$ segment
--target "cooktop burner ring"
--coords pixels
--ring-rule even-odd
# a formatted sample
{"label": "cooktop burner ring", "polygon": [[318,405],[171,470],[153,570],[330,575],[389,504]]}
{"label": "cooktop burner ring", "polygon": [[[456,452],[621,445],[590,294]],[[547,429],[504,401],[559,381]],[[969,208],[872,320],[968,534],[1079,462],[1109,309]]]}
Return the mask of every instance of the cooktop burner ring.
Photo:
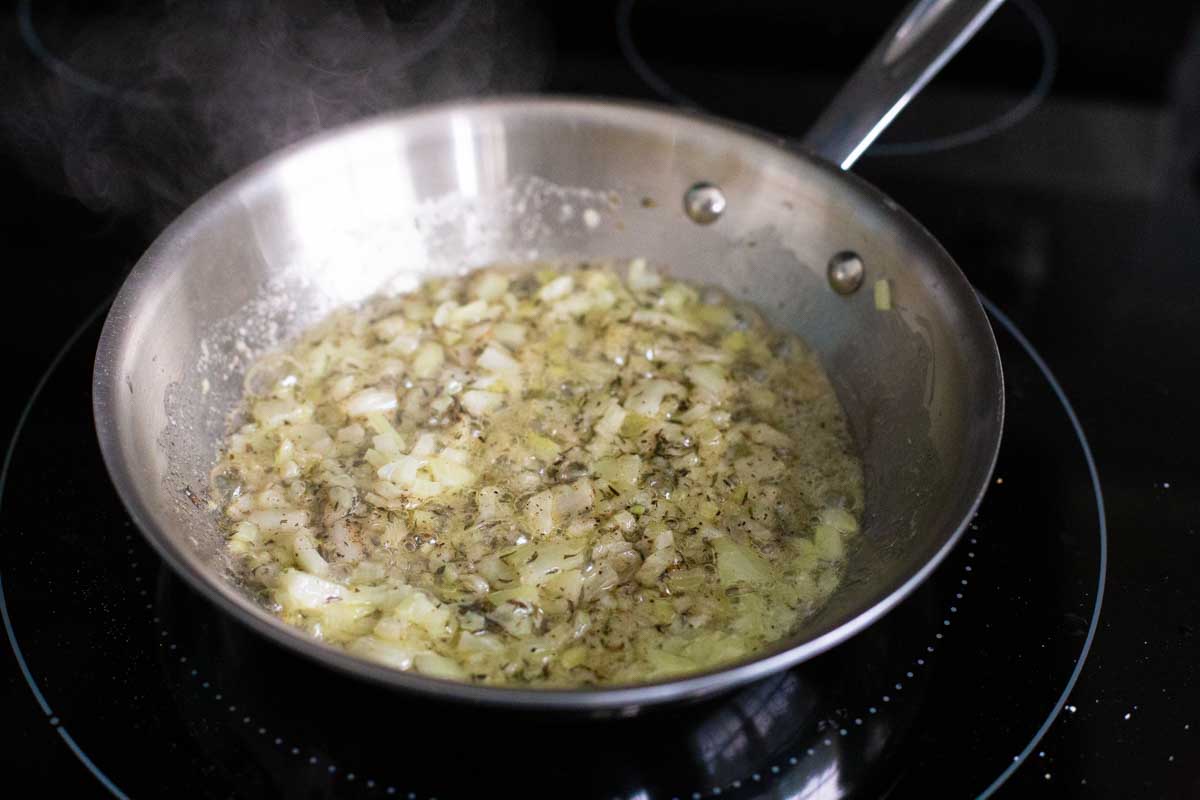
{"label": "cooktop burner ring", "polygon": [[1062,711],[1080,676],[1095,637],[1102,608],[1107,576],[1108,534],[1104,499],[1096,462],[1082,425],[1074,408],[1053,372],[1037,350],[1011,319],[982,294],[977,293],[982,305],[1017,341],[1036,365],[1058,399],[1074,430],[1086,462],[1096,504],[1099,539],[1099,562],[1097,587],[1088,629],[1072,672],[1053,708],[1034,736],[1013,761],[979,796],[979,800],[991,797],[1029,757]]}
{"label": "cooktop burner ring", "polygon": [[[123,800],[129,798],[94,763],[72,737],[61,720],[52,710],[41,689],[35,680],[16,637],[8,608],[3,579],[3,571],[0,569],[0,618],[3,622],[4,630],[22,676],[49,723],[80,762],[112,795]],[[53,358],[45,371],[39,378],[15,425],[0,471],[0,507],[2,507],[12,456],[23,428],[34,405],[52,374],[74,345],[102,314],[106,312],[116,294],[113,293],[91,312],[84,321],[69,337]]]}
{"label": "cooktop burner ring", "polygon": [[[986,308],[1028,354],[1048,382],[1070,420],[1086,461],[1095,496],[1100,542],[1100,570],[1087,635],[1075,661],[1074,668],[1046,721],[1038,729],[1034,737],[981,795],[986,798],[1000,786],[1034,750],[1049,726],[1061,711],[1081,671],[1097,626],[1103,598],[1107,558],[1107,531],[1098,476],[1088,442],[1071,405],[1043,359],[1014,324],[990,302],[981,298]],[[20,647],[10,617],[3,581],[0,575],[0,606],[7,636],[28,686],[54,729],[76,757],[105,788],[117,798],[127,796],[89,757],[71,736],[38,685]],[[85,332],[109,306],[105,300],[68,339],[37,384],[19,420],[0,472],[0,503],[4,498],[13,451],[33,407],[56,368]],[[773,777],[819,751],[811,746],[771,762],[755,773],[689,795],[694,798],[708,798],[754,783],[769,783]],[[197,682],[200,689],[212,691],[212,702],[227,703],[226,693],[217,691],[211,680],[205,680],[193,659],[186,655],[175,656],[179,647],[154,613],[154,603],[141,601],[158,628],[158,636],[183,676]],[[889,690],[878,702],[840,726],[831,728],[820,743],[828,748],[841,737],[847,737],[893,698]],[[325,767],[327,774],[368,789],[380,788],[385,794],[394,795],[402,791],[393,785],[382,786],[373,778],[363,779],[361,772],[345,770],[331,759]],[[965,574],[973,571],[974,550],[963,547],[966,557],[957,591],[942,620],[942,627],[949,627],[969,581]],[[895,681],[897,692],[905,690],[905,680],[912,678],[926,664],[925,656],[920,655],[910,662],[904,678]],[[291,744],[290,753],[310,766],[321,766],[321,757]],[[225,707],[230,715],[242,716],[242,724],[254,728],[256,720],[246,715],[240,702]],[[143,575],[134,575],[138,597],[146,598],[148,593]],[[924,652],[934,653],[944,634],[939,629]],[[283,736],[274,736],[275,748],[289,748]],[[269,737],[267,726],[257,726],[258,736]],[[972,547],[979,542],[973,534],[964,544]],[[123,539],[132,545],[133,532],[126,532]],[[407,797],[418,798],[417,792],[407,792]],[[687,798],[687,792],[674,796]]]}
{"label": "cooktop burner ring", "polygon": [[[39,33],[33,17],[33,0],[19,0],[16,10],[17,25],[22,42],[46,68],[60,80],[93,95],[144,108],[158,109],[172,101],[156,93],[113,85],[77,68],[59,56],[48,46]],[[406,69],[422,61],[447,42],[464,21],[475,0],[452,0],[452,4],[441,18],[420,34],[415,42],[407,45],[402,55],[389,65],[391,69]],[[307,65],[316,71],[327,71],[314,62],[309,62],[300,51],[295,41],[286,39],[282,53],[273,53]],[[260,45],[267,49],[267,43],[260,40]]]}
{"label": "cooktop burner ring", "polygon": [[[876,141],[863,155],[871,157],[921,155],[938,152],[982,141],[1015,126],[1031,114],[1048,96],[1058,69],[1058,45],[1052,26],[1042,10],[1033,0],[1010,0],[1003,6],[1011,6],[1019,10],[1035,33],[1042,59],[1038,76],[1024,96],[1008,109],[987,120],[950,133],[923,139],[896,142]],[[622,53],[642,81],[664,100],[688,109],[713,113],[711,109],[678,89],[655,70],[644,57],[634,41],[632,30],[632,14],[637,0],[622,0],[617,10],[616,23],[618,43]],[[792,139],[792,143],[798,145],[800,141]]]}

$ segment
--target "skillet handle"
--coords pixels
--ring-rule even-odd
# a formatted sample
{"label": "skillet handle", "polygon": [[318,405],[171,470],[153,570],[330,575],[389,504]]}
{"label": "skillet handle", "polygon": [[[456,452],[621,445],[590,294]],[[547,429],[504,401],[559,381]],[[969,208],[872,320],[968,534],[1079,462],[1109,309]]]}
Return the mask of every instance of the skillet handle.
{"label": "skillet handle", "polygon": [[915,0],[901,15],[806,134],[802,143],[805,148],[845,169],[849,169],[906,105],[976,32],[1004,0]]}

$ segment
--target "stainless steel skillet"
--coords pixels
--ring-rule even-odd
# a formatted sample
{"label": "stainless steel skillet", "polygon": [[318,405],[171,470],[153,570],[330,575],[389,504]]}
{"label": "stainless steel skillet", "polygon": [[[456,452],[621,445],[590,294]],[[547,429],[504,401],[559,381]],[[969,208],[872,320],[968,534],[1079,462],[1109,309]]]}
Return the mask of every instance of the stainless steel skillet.
{"label": "stainless steel skillet", "polygon": [[[134,269],[112,307],[98,349],[94,381],[95,420],[106,464],[134,521],[167,562],[197,590],[253,630],[307,657],[388,687],[440,697],[505,706],[631,711],[646,705],[709,695],[792,665],[838,644],[881,617],[927,577],[959,537],[982,497],[998,451],[1003,417],[1002,368],[987,319],[964,276],[928,233],[884,195],[844,170],[999,4],[998,0],[923,0],[908,10],[809,134],[810,153],[794,153],[767,137],[723,122],[642,105],[574,99],[508,99],[449,105],[378,117],[315,137],[267,158],[212,190],[163,232]],[[499,261],[639,257],[667,266],[672,274],[723,288],[760,306],[775,323],[796,330],[818,351],[846,410],[867,471],[867,512],[845,581],[828,606],[786,642],[751,659],[711,672],[659,683],[581,690],[506,689],[447,682],[368,663],[309,638],[268,615],[234,582],[214,516],[200,499],[249,362],[337,307],[382,290],[411,288],[427,277]],[[881,280],[890,288],[892,308],[877,309],[872,288]]]}

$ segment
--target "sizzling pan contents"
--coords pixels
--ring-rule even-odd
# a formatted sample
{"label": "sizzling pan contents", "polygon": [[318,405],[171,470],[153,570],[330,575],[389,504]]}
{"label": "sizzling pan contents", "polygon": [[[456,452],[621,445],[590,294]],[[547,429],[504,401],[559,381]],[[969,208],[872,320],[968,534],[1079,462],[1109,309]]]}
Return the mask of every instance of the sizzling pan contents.
{"label": "sizzling pan contents", "polygon": [[247,373],[245,406],[213,472],[213,496],[221,498],[230,547],[264,602],[283,619],[356,654],[406,670],[477,683],[558,686],[637,682],[706,669],[751,654],[790,632],[835,590],[863,505],[863,477],[840,407],[816,356],[796,336],[771,329],[753,308],[706,289],[662,277],[638,259],[621,272],[608,266],[489,268],[459,278],[428,281],[416,293],[379,299],[335,314],[286,351],[268,356]]}

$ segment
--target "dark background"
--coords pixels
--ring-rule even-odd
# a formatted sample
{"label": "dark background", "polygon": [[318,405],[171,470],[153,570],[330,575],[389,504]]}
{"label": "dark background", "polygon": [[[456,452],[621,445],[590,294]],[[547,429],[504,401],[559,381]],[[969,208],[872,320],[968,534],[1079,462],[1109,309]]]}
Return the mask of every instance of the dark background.
{"label": "dark background", "polygon": [[[1053,771],[1083,796],[1200,796],[1198,594],[1193,571],[1200,562],[1196,394],[1200,341],[1200,17],[1193,3],[1045,2],[1040,5],[1053,31],[1057,63],[1050,95],[1017,126],[971,145],[912,155],[869,155],[855,168],[918,217],[960,262],[968,276],[1017,320],[1057,372],[1091,437],[1109,505],[1110,565],[1108,591],[1095,644],[1071,703],[1077,711],[1053,727],[1046,743],[1056,759]],[[243,67],[261,83],[231,97],[219,90],[231,74],[214,65],[257,42],[238,27],[218,35],[199,24],[229,11],[227,5],[154,3],[37,4],[30,13],[46,51],[39,55],[21,35],[21,4],[0,11],[0,245],[7,282],[0,301],[0,339],[9,376],[0,395],[0,431],[6,439],[39,375],[72,330],[109,294],[166,221],[218,179],[299,135],[382,108],[468,93],[562,91],[690,102],[784,135],[797,137],[899,9],[896,3],[685,2],[641,1],[632,10],[634,39],[642,55],[676,94],[661,98],[630,65],[617,40],[614,4],[495,4],[458,52],[411,70],[415,76],[355,93],[353,84],[328,79],[342,52],[322,51],[313,4],[263,4],[271,20],[288,19],[304,48],[285,68],[283,86],[324,74],[319,112],[302,119],[255,62]],[[1024,97],[1042,73],[1042,52],[1025,16],[1006,7],[884,137],[885,143],[927,140],[984,121]],[[10,732],[25,740],[5,755],[60,746],[37,720],[25,682],[7,665],[0,690]],[[390,18],[427,30],[444,3],[390,3]],[[72,82],[75,71],[117,88],[107,95]],[[371,3],[350,3],[338,12],[371,18]],[[337,41],[355,41],[353,25]],[[1062,796],[1056,781],[1045,796]]]}

